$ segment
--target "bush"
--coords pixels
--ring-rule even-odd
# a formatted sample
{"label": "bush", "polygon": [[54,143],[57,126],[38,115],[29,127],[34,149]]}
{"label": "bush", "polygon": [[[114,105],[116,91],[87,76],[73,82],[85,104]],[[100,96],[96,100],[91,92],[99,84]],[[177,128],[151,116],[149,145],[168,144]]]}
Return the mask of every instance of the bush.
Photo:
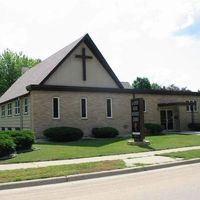
{"label": "bush", "polygon": [[117,129],[110,127],[104,127],[100,128],[93,128],[92,131],[92,135],[96,138],[113,138],[115,137],[119,134]]}
{"label": "bush", "polygon": [[159,124],[150,123],[146,123],[145,125],[144,123],[144,126],[146,130],[147,135],[160,135],[162,131],[163,130],[161,125]]}
{"label": "bush", "polygon": [[53,141],[61,142],[72,141],[80,140],[83,136],[83,132],[80,129],[72,127],[55,127],[53,128],[49,128],[47,129],[43,132],[44,136]]}
{"label": "bush", "polygon": [[27,130],[23,130],[25,131],[10,131],[9,133],[10,137],[12,137],[14,142],[16,145],[16,150],[18,151],[23,150],[27,150],[31,149],[32,145],[34,142],[34,136],[32,132]]}
{"label": "bush", "polygon": [[13,140],[7,135],[3,135],[5,134],[1,135],[0,136],[0,157],[8,156],[9,155],[15,152],[15,146],[16,146]]}
{"label": "bush", "polygon": [[190,123],[189,125],[188,123],[188,128],[193,131],[200,131],[200,123]]}

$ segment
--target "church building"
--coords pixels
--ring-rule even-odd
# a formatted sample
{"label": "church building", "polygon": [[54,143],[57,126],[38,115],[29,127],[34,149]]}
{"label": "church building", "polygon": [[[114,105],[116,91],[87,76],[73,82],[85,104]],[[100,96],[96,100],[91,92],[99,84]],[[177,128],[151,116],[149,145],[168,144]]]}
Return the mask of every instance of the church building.
{"label": "church building", "polygon": [[9,130],[30,129],[34,131],[37,138],[42,137],[42,132],[46,129],[52,127],[69,126],[79,128],[84,132],[84,135],[90,135],[92,128],[109,126],[117,129],[121,135],[130,134],[132,131],[131,100],[135,98],[142,98],[145,100],[144,119],[145,123],[154,123],[161,124],[164,129],[176,131],[187,130],[188,123],[195,122],[200,122],[200,115],[198,110],[198,106],[200,101],[200,93],[194,92],[151,90],[138,90],[132,89],[129,83],[120,81],[115,74],[88,34],[87,34],[70,44],[27,71],[0,97],[0,130]]}

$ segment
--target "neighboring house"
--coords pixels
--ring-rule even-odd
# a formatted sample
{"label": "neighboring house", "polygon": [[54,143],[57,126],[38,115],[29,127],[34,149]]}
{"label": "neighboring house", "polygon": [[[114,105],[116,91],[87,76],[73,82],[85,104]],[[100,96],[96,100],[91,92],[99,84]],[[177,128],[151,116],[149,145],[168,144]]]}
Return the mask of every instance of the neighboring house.
{"label": "neighboring house", "polygon": [[[0,130],[31,129],[36,133],[36,137],[42,137],[43,130],[50,127],[63,126],[70,126],[82,129],[86,135],[91,134],[92,128],[97,127],[110,126],[119,130],[120,134],[127,134],[132,132],[131,111],[131,99],[141,97],[145,99],[145,123],[161,123],[165,129],[180,130],[187,130],[187,125],[193,118],[197,123],[200,119],[198,109],[198,105],[200,101],[200,93],[192,92],[175,92],[163,91],[141,90],[133,90],[128,82],[120,82],[88,34],[87,34],[62,49],[26,72],[0,97]],[[185,103],[188,101],[193,101],[196,103],[192,106]],[[191,115],[191,108],[195,108],[193,113]]]}

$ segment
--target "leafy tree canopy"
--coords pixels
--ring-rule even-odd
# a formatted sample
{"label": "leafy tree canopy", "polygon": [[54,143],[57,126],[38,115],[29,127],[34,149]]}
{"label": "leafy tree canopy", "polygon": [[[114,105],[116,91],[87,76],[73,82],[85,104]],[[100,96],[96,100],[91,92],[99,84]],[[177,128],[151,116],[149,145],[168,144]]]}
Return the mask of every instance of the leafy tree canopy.
{"label": "leafy tree canopy", "polygon": [[151,83],[148,78],[144,77],[143,78],[141,77],[137,77],[134,81],[132,85],[133,88],[136,89],[145,89],[160,90],[177,91],[191,91],[187,89],[187,87],[180,88],[174,84],[172,84],[168,86],[162,86],[157,83]]}
{"label": "leafy tree canopy", "polygon": [[159,84],[155,83],[152,83],[151,85],[151,89],[156,90],[161,90],[162,88]]}
{"label": "leafy tree canopy", "polygon": [[187,87],[180,88],[177,86],[173,84],[170,85],[166,87],[167,86],[163,86],[162,88],[163,90],[176,91],[191,91],[187,89]]}
{"label": "leafy tree canopy", "polygon": [[132,85],[133,88],[136,89],[151,89],[151,84],[149,80],[147,79],[149,78],[143,77],[145,78],[137,77],[136,80],[135,79]]}
{"label": "leafy tree canopy", "polygon": [[18,79],[21,75],[22,68],[25,67],[31,68],[33,66],[37,64],[42,61],[39,59],[34,59],[29,57],[25,55],[21,52],[17,53],[12,51],[8,49],[7,49],[1,54],[0,55],[0,96]]}

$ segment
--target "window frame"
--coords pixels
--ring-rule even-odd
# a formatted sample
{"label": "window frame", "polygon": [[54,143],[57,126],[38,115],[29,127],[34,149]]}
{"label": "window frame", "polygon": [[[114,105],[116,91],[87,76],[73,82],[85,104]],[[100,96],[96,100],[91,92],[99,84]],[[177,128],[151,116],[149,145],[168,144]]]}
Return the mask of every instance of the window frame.
{"label": "window frame", "polygon": [[[191,109],[191,105],[187,105],[191,102],[194,102],[192,103],[196,102],[196,109],[193,110],[193,112],[198,112],[198,104],[197,100],[187,100],[186,103],[186,112],[192,112]],[[187,102],[188,102],[188,103],[187,104]],[[188,108],[189,108],[189,109],[188,110]]]}
{"label": "window frame", "polygon": [[7,106],[3,105],[1,107],[1,117],[4,118],[5,118],[6,114],[6,107]]}
{"label": "window frame", "polygon": [[[111,119],[112,117],[113,119],[113,102],[112,98],[106,98],[106,117]],[[110,114],[112,115],[108,116],[108,100],[110,100]]]}
{"label": "window frame", "polygon": [[146,105],[146,101],[147,100],[143,99],[144,103],[144,112],[147,112],[147,105],[146,107],[147,103]]}
{"label": "window frame", "polygon": [[[25,97],[24,100],[24,114],[28,114],[29,112],[29,101],[28,97]],[[27,112],[26,110],[27,108]]]}
{"label": "window frame", "polygon": [[20,110],[21,112],[20,107],[20,100],[18,99],[16,100],[15,101],[15,106],[14,107],[15,115],[20,115]]}
{"label": "window frame", "polygon": [[[60,97],[53,97],[52,100],[52,119],[60,119]],[[58,106],[57,104],[58,108],[57,107],[58,110],[58,117],[55,117],[54,114],[54,99],[57,99],[58,101]]]}
{"label": "window frame", "polygon": [[[81,97],[80,102],[80,115],[81,119],[88,119],[88,101],[87,97]],[[82,100],[85,100],[85,116],[83,116],[82,102]]]}
{"label": "window frame", "polygon": [[12,102],[11,102],[7,104],[7,116],[10,116],[8,117],[12,116]]}

